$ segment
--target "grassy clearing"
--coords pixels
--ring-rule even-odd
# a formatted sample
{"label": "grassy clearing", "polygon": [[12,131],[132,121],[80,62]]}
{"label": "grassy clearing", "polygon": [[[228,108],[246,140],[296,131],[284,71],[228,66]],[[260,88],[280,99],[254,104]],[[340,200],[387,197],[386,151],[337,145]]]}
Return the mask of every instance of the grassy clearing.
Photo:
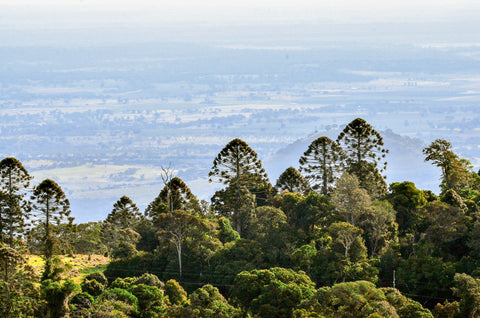
{"label": "grassy clearing", "polygon": [[[58,256],[66,266],[69,270],[68,269],[64,278],[73,279],[76,283],[80,283],[84,277],[92,273],[99,272],[103,272],[106,268],[110,258],[100,255],[85,255],[77,254],[72,257],[68,256]],[[39,276],[42,272],[45,264],[45,260],[41,256],[33,255],[27,255],[26,258],[29,265],[33,266]]]}

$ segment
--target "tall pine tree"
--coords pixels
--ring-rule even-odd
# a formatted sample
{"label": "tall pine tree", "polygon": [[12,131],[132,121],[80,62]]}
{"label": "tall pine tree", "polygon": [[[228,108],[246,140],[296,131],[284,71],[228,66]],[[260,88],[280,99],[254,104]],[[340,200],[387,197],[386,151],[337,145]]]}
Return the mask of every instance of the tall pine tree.
{"label": "tall pine tree", "polygon": [[355,175],[360,182],[360,186],[368,191],[373,198],[379,198],[385,194],[387,185],[381,174],[385,171],[387,164],[385,158],[388,151],[384,146],[383,139],[381,135],[369,124],[363,119],[357,118],[349,123],[339,135],[336,142],[342,147],[346,155],[345,160],[347,172]]}
{"label": "tall pine tree", "polygon": [[54,181],[50,179],[46,179],[34,188],[33,194],[31,198],[33,202],[34,219],[34,223],[43,230],[44,236],[44,255],[46,259],[46,267],[43,278],[48,278],[51,273],[51,262],[56,242],[55,231],[59,224],[68,220],[71,223],[74,219],[69,217],[70,213],[70,203],[60,186]]}
{"label": "tall pine tree", "polygon": [[26,214],[29,210],[29,204],[25,199],[26,191],[32,178],[19,160],[12,157],[4,158],[0,163],[0,241],[7,242],[12,246],[15,235],[23,233],[25,225]]}
{"label": "tall pine tree", "polygon": [[124,246],[128,246],[129,249],[134,250],[140,235],[135,230],[136,227],[142,219],[143,216],[134,202],[128,196],[123,196],[113,204],[113,208],[102,225],[102,231],[103,237],[110,255],[116,254],[116,252]]}
{"label": "tall pine tree", "polygon": [[167,211],[172,212],[176,210],[192,211],[199,212],[201,208],[198,200],[184,181],[180,177],[175,177],[168,181],[155,199],[147,207],[145,211],[146,215],[154,219],[156,215]]}
{"label": "tall pine tree", "polygon": [[255,151],[250,148],[247,143],[237,138],[229,142],[220,152],[214,160],[213,165],[209,174],[209,182],[216,181],[225,184],[229,188],[228,195],[222,199],[232,208],[233,221],[237,230],[241,235],[243,225],[242,222],[245,218],[239,217],[242,213],[243,200],[245,197],[245,188],[254,189],[256,184],[262,182],[269,183],[266,173]]}
{"label": "tall pine tree", "polygon": [[345,156],[342,150],[335,141],[323,136],[318,138],[311,143],[299,161],[300,165],[300,171],[306,175],[306,177],[310,182],[315,190],[320,189],[322,194],[326,194],[330,192],[331,187],[340,175],[343,168],[343,161]]}
{"label": "tall pine tree", "polygon": [[111,212],[107,217],[105,221],[109,223],[117,228],[131,228],[137,223],[141,216],[141,214],[138,208],[134,202],[130,198],[126,196],[122,196],[118,201],[114,203],[113,208]]}

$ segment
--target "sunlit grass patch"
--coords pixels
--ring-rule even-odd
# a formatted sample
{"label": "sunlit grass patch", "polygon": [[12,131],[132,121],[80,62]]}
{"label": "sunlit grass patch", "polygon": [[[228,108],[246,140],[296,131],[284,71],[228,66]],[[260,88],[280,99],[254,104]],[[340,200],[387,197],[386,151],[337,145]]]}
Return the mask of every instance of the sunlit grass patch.
{"label": "sunlit grass patch", "polygon": [[43,257],[36,255],[27,255],[26,257],[27,263],[35,268],[38,267],[43,267],[45,263]]}
{"label": "sunlit grass patch", "polygon": [[[103,272],[106,268],[110,258],[100,255],[88,255],[76,254],[73,256],[64,256],[62,255],[58,256],[68,269],[63,278],[68,278],[73,280],[77,283],[80,283],[84,277],[92,273],[99,272]],[[26,258],[29,265],[33,266],[37,274],[41,274],[45,265],[45,261],[43,257],[35,255],[27,255]]]}

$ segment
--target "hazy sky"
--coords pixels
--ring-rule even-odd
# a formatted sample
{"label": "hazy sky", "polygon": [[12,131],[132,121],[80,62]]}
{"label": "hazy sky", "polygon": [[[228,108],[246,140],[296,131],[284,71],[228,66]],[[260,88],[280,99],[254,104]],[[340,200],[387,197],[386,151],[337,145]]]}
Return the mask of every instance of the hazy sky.
{"label": "hazy sky", "polygon": [[27,28],[90,27],[98,25],[107,25],[128,24],[148,26],[173,22],[213,23],[230,24],[311,22],[380,22],[441,21],[448,21],[454,19],[474,19],[479,17],[480,3],[476,0],[408,0],[398,1],[376,0],[297,0],[293,1],[279,0],[249,0],[235,1],[215,0],[211,1],[187,0],[155,1],[141,0],[0,0],[0,28]]}
{"label": "hazy sky", "polygon": [[[399,1],[377,0],[249,0],[235,1],[215,0],[211,1],[189,0],[130,0],[0,0],[0,46],[23,45],[51,45],[76,46],[115,43],[147,42],[167,40],[188,41],[238,41],[242,39],[272,40],[271,34],[297,39],[314,30],[324,30],[323,35],[333,34],[332,30],[342,30],[343,34],[352,35],[362,33],[367,34],[376,41],[387,38],[392,39],[394,34],[401,34],[406,40],[421,36],[421,40],[411,42],[478,42],[477,33],[480,23],[480,0],[407,0]],[[383,23],[389,24],[364,30],[356,25]],[[340,28],[329,26],[343,24]],[[418,22],[425,23],[419,27]],[[432,28],[430,22],[436,23]]]}
{"label": "hazy sky", "polygon": [[55,6],[85,7],[96,8],[150,8],[154,7],[161,8],[204,8],[208,7],[212,8],[265,7],[311,8],[321,8],[332,7],[343,8],[382,7],[389,8],[415,6],[448,7],[456,7],[463,6],[474,5],[479,1],[473,0],[407,0],[399,1],[377,0],[337,0],[333,1],[305,0],[244,0],[235,2],[231,1],[217,0],[200,1],[196,0],[177,0],[173,1],[157,0],[55,0],[0,0],[1,5],[19,6],[21,5],[50,7]]}

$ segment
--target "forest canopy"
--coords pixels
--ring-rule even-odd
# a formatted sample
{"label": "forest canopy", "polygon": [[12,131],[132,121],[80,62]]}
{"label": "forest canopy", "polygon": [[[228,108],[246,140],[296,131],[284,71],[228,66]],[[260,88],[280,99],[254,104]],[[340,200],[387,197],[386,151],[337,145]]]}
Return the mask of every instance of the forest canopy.
{"label": "forest canopy", "polygon": [[[418,188],[409,180],[387,184],[384,174],[389,152],[381,135],[363,119],[358,118],[347,124],[336,140],[321,136],[312,142],[298,160],[298,167],[287,167],[273,186],[255,151],[244,141],[238,138],[232,140],[215,156],[208,178],[222,186],[212,197],[210,202],[198,199],[186,183],[169,169],[162,168],[162,181],[158,194],[143,212],[126,194],[119,198],[103,221],[76,224],[70,214],[69,201],[61,186],[51,179],[46,179],[31,188],[32,178],[20,161],[9,156],[0,162],[0,296],[2,317],[356,317],[476,317],[480,311],[480,210],[480,177],[470,162],[455,153],[449,141],[438,139],[422,150],[426,160],[441,169],[440,194]],[[83,276],[80,282],[71,279],[72,268],[63,264],[57,255],[100,254],[109,257],[107,268]],[[46,263],[40,270],[29,265],[26,255],[41,255]]]}

